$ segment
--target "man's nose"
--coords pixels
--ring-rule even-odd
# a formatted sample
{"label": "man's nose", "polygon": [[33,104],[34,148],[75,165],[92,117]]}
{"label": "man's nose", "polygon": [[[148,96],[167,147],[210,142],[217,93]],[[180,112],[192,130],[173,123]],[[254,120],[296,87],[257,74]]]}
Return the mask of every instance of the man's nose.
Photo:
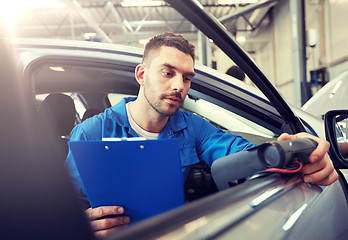
{"label": "man's nose", "polygon": [[172,87],[171,85],[172,91],[182,92],[184,87],[183,76],[177,75],[172,79]]}

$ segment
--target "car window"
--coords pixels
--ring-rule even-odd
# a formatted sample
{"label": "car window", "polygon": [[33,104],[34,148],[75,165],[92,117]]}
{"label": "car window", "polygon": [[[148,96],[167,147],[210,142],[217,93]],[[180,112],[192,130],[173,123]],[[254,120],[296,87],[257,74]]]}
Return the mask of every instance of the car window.
{"label": "car window", "polygon": [[[253,121],[209,101],[199,98],[193,97],[189,94],[185,100],[182,110],[194,113],[204,118],[217,127],[222,129],[244,137],[252,142],[259,143],[275,139],[279,135],[271,130]],[[126,82],[126,80],[122,80],[120,76],[120,71],[117,71],[117,68],[111,69],[102,67],[88,68],[89,74],[85,74],[86,68],[80,60],[79,63],[75,65],[73,63],[69,64],[69,73],[60,73],[60,76],[55,81],[65,82],[65,86],[74,77],[75,81],[82,83],[85,82],[86,84],[93,81],[99,81],[102,86],[105,81],[112,83],[112,80],[116,86],[118,82]],[[77,89],[72,92],[61,92],[71,97],[74,101],[78,119],[82,119],[84,114],[89,107],[81,96],[84,93],[75,92]],[[127,94],[130,88],[125,88],[125,90],[122,88],[109,90],[116,92],[105,93],[110,104],[112,106],[118,103],[122,98],[137,95],[131,94]],[[36,73],[41,73],[33,75],[33,82],[40,83],[42,86],[42,79],[54,79],[58,72],[50,70],[51,71],[42,71],[49,68],[47,64],[44,64],[36,69]],[[37,103],[39,108],[41,102],[47,97],[49,93],[45,93],[43,94],[36,94]],[[101,90],[96,89],[97,84],[90,87],[95,89],[89,89],[90,92],[107,91],[107,87]],[[94,77],[101,72],[107,72],[108,74],[106,78],[104,74],[97,77]],[[72,78],[71,73],[75,73]]]}
{"label": "car window", "polygon": [[[185,100],[181,110],[191,112],[198,115],[202,117],[211,123],[215,126],[224,130],[225,131],[229,131],[236,134],[241,135],[246,138],[257,143],[262,142],[276,138],[277,134],[257,124],[256,123],[225,109],[208,101],[201,99],[197,99],[187,96]],[[133,95],[119,94],[113,93],[109,93],[108,96],[111,105],[117,104],[122,98],[126,97],[135,96]],[[249,138],[253,135],[253,140]]]}
{"label": "car window", "polygon": [[203,117],[208,120],[215,125],[223,129],[233,132],[241,132],[258,135],[267,138],[272,138],[276,136],[276,134],[269,130],[253,122],[234,113],[216,105],[205,100],[201,99],[192,99],[188,96],[185,100],[183,107],[183,109],[197,114]]}

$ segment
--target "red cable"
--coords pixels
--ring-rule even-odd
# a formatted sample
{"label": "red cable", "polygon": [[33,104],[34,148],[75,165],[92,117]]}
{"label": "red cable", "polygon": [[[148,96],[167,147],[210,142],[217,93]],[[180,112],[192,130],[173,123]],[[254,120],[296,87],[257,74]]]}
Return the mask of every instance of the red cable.
{"label": "red cable", "polygon": [[290,170],[291,169],[286,169],[274,168],[270,168],[264,170],[266,171],[276,172],[283,173],[295,173],[299,172],[302,168],[303,167],[302,163],[298,161],[294,161],[293,163],[292,161],[292,164],[295,163],[299,165],[298,168]]}

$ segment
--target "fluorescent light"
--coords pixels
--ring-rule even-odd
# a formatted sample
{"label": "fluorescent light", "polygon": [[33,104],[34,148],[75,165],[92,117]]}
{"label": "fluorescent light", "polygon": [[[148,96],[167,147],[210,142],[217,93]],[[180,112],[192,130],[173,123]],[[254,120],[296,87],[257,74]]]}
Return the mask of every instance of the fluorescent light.
{"label": "fluorescent light", "polygon": [[246,41],[246,37],[242,35],[236,37],[237,42],[238,42],[242,45],[244,45]]}
{"label": "fluorescent light", "polygon": [[131,7],[142,6],[140,7],[149,6],[160,6],[162,5],[162,1],[156,0],[150,1],[152,0],[143,0],[145,1],[137,0],[125,0],[121,2],[121,6],[124,7]]}
{"label": "fluorescent light", "polygon": [[141,39],[140,41],[139,39],[139,44],[143,44],[142,45],[148,44],[146,43],[150,40],[148,39]]}
{"label": "fluorescent light", "polygon": [[84,38],[87,39],[94,37],[96,37],[96,33],[84,33]]}
{"label": "fluorescent light", "polygon": [[223,5],[241,4],[257,3],[259,1],[257,0],[218,0],[218,4]]}
{"label": "fluorescent light", "polygon": [[60,72],[65,72],[65,69],[63,67],[59,66],[53,66],[49,67],[50,70]]}

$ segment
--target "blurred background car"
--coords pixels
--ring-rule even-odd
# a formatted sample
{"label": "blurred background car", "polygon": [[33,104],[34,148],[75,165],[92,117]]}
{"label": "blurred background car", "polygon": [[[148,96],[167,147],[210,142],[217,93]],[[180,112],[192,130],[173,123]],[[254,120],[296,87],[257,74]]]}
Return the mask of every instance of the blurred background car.
{"label": "blurred background car", "polygon": [[301,108],[302,110],[306,111],[311,114],[318,117],[322,117],[325,113],[331,110],[344,109],[348,109],[347,97],[348,95],[348,71],[344,71],[336,77],[328,82],[313,95]]}

